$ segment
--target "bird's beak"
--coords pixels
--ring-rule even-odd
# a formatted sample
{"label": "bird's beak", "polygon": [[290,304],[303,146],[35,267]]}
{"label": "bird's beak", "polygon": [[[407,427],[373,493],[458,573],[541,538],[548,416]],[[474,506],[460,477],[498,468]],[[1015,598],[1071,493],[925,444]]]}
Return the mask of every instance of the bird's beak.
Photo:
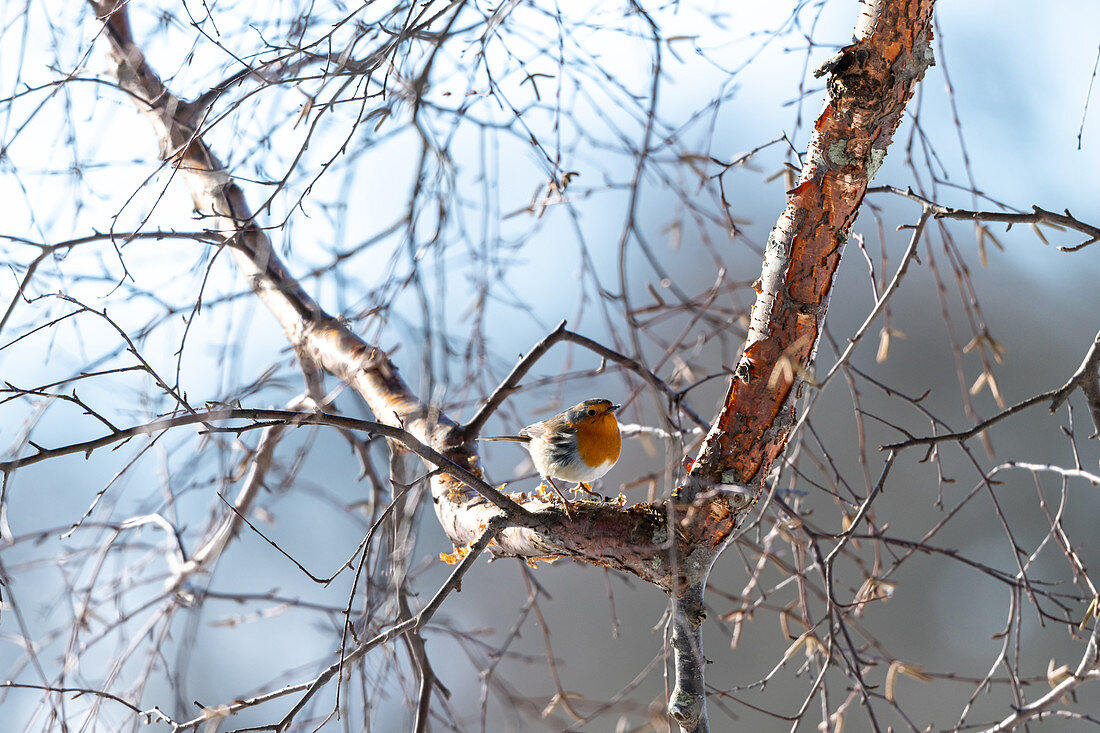
{"label": "bird's beak", "polygon": [[609,408],[609,412],[614,412],[621,408],[623,406],[620,404],[614,404]]}

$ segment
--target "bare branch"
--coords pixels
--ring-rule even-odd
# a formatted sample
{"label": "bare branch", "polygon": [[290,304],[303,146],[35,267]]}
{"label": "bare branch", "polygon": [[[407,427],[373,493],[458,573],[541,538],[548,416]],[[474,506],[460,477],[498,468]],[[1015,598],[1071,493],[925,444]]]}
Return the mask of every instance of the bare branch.
{"label": "bare branch", "polygon": [[1076,669],[1057,684],[1046,694],[1023,706],[994,726],[984,729],[981,733],[1004,733],[1027,725],[1029,721],[1042,718],[1082,684],[1086,682],[1100,680],[1100,648],[1097,643],[1100,636],[1100,619],[1094,619],[1093,630],[1088,639],[1085,650]]}
{"label": "bare branch", "polygon": [[920,202],[928,210],[934,212],[934,218],[967,221],[1007,223],[1010,230],[1013,224],[1021,223],[1034,225],[1041,224],[1047,225],[1060,229],[1070,229],[1088,235],[1088,239],[1076,245],[1057,247],[1061,252],[1075,252],[1084,248],[1100,239],[1100,228],[1078,219],[1071,214],[1068,209],[1062,214],[1046,210],[1038,206],[1032,205],[1032,213],[1018,213],[1012,212],[967,210],[949,207],[938,204],[910,190],[904,190],[890,186],[883,186],[867,190],[870,192],[888,192]]}
{"label": "bare branch", "polygon": [[[7,461],[0,462],[0,473],[8,474],[19,468],[61,456],[83,453],[88,456],[96,449],[122,442],[139,435],[154,435],[171,428],[227,420],[240,419],[256,421],[273,421],[280,426],[326,425],[378,434],[396,441],[426,461],[438,466],[490,501],[512,521],[525,524],[533,520],[530,512],[470,472],[433,448],[423,443],[410,432],[381,423],[361,420],[344,416],[319,412],[298,412],[283,410],[222,408],[165,418],[119,430],[98,438],[50,449],[42,448],[32,455]],[[253,429],[268,429],[273,423],[253,423],[245,425],[221,428],[220,430],[237,433]]]}
{"label": "bare branch", "polygon": [[518,389],[523,378],[535,363],[557,342],[566,341],[581,345],[608,360],[619,364],[641,376],[656,389],[668,397],[672,408],[682,410],[700,427],[708,427],[707,423],[693,411],[681,402],[682,396],[673,391],[668,385],[636,360],[621,354],[589,338],[565,329],[566,321],[563,320],[544,338],[535,345],[527,354],[523,355],[509,374],[485,401],[474,415],[463,427],[463,431],[470,436],[477,435],[493,412],[502,404],[504,400]]}
{"label": "bare branch", "polygon": [[895,443],[880,446],[880,450],[894,451],[921,445],[933,445],[945,442],[962,442],[981,434],[991,426],[1028,408],[1050,400],[1050,412],[1054,413],[1076,389],[1080,388],[1085,395],[1096,430],[1100,434],[1100,345],[1100,333],[1098,333],[1079,368],[1062,387],[1030,397],[999,412],[968,430],[925,437],[912,438]]}

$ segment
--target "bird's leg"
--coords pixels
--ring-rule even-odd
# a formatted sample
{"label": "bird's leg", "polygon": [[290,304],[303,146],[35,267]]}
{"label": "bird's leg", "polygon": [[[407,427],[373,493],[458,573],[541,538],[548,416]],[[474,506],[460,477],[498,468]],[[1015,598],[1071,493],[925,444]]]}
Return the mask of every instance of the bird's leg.
{"label": "bird's leg", "polygon": [[562,499],[564,503],[567,516],[572,517],[570,510],[571,504],[570,502],[556,484],[551,477],[547,476],[546,479],[557,493]]}
{"label": "bird's leg", "polygon": [[570,491],[574,494],[578,491],[583,491],[602,500],[602,496],[591,489],[591,484],[584,482],[578,482],[577,486],[573,487]]}

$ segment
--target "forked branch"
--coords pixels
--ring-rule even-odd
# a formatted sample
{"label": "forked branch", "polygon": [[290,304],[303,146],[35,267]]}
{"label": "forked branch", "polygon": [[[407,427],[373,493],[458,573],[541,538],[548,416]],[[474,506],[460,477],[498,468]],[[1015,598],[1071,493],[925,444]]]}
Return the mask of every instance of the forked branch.
{"label": "forked branch", "polygon": [[[240,272],[278,320],[298,355],[350,386],[362,396],[379,422],[403,431],[444,460],[450,471],[432,477],[432,493],[438,518],[452,542],[506,555],[571,557],[632,573],[671,592],[676,600],[673,640],[678,680],[670,711],[684,731],[701,733],[707,729],[698,624],[703,620],[701,591],[712,564],[731,538],[773,463],[785,447],[795,416],[794,405],[816,350],[837,265],[871,178],[880,165],[913,91],[931,61],[932,0],[880,0],[863,3],[854,41],[827,65],[829,99],[815,127],[800,178],[768,242],[747,344],[721,411],[686,481],[669,503],[622,508],[599,502],[577,502],[571,516],[541,500],[527,500],[518,509],[500,495],[471,487],[470,477],[482,480],[474,437],[488,416],[515,387],[537,354],[522,361],[465,429],[412,392],[384,351],[361,340],[346,324],[322,310],[281,262],[265,232],[257,226],[242,190],[192,126],[188,105],[172,95],[148,64],[130,29],[125,4],[115,0],[90,0],[103,23],[118,83],[152,124],[165,158],[189,187],[195,208],[230,249]],[[676,402],[653,376],[614,352],[601,354],[635,370]],[[301,704],[336,673],[334,668],[314,680]],[[538,348],[544,350],[567,333],[560,327]],[[378,644],[408,629],[395,627]],[[569,339],[580,343],[585,337],[570,333]]]}

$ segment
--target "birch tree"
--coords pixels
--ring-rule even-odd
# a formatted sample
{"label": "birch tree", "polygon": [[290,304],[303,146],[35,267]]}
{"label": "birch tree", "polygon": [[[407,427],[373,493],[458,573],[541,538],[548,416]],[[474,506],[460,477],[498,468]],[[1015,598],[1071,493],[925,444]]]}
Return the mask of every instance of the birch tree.
{"label": "birch tree", "polygon": [[[936,74],[964,141],[931,0],[799,4],[747,33],[735,12],[633,3],[566,9],[555,3],[184,4],[177,8],[94,0],[82,7],[18,9],[4,32],[4,196],[20,212],[8,224],[0,340],[4,437],[0,628],[9,647],[2,704],[24,730],[516,730],[1011,730],[1052,718],[1096,723],[1097,593],[1087,569],[1097,550],[1073,512],[1096,509],[1095,443],[1084,439],[1100,427],[1100,339],[1074,342],[1074,362],[1005,350],[970,272],[1004,249],[1057,241],[1039,256],[1091,263],[1100,229],[1065,209],[998,200],[977,185],[961,142],[967,186],[953,182],[925,125],[923,89]],[[624,458],[594,496],[563,505],[516,455],[478,443],[590,396],[623,401]],[[960,569],[997,588],[995,648],[973,670],[940,666],[939,638],[920,648],[898,598],[921,563]],[[730,158],[724,151],[746,71],[784,43],[805,69],[787,84],[794,120]],[[649,664],[554,652],[590,630],[647,641]],[[854,259],[873,295],[850,328],[829,330],[825,315]],[[931,320],[947,331],[952,362],[894,356]],[[959,379],[947,406],[911,388],[913,367]],[[1005,425],[1052,436],[1061,452],[1044,459],[994,432]],[[1044,369],[1022,397],[1001,389],[1002,360]],[[1004,542],[992,553],[959,551],[960,530],[992,526]],[[607,593],[582,600],[552,592],[546,584],[602,576]],[[701,67],[716,84],[703,104],[684,110],[682,88]],[[931,281],[918,312],[895,305],[919,269]],[[760,212],[749,189],[782,186],[784,204]],[[1031,642],[1033,623],[1061,639],[1055,658]],[[667,604],[645,622],[622,602]],[[584,668],[612,680],[582,689],[575,674]],[[476,613],[479,600],[508,620],[500,629]],[[841,16],[854,33],[829,39]]]}

